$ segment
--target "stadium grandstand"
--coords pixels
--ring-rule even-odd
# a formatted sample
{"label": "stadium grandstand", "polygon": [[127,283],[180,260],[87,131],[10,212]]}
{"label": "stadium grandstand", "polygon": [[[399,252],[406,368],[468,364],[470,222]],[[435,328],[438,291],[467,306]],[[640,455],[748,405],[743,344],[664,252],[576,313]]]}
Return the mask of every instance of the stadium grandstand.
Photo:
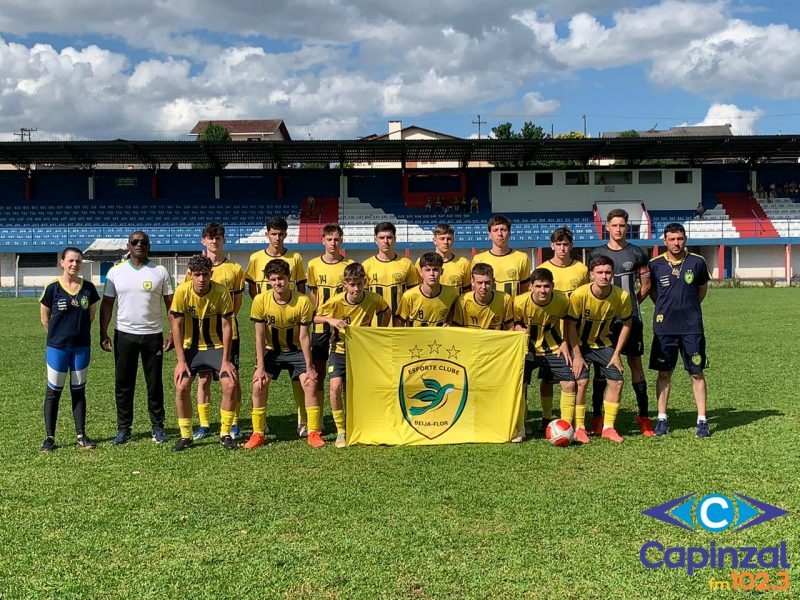
{"label": "stadium grandstand", "polygon": [[[800,136],[717,136],[523,140],[395,139],[199,142],[156,141],[0,142],[0,272],[0,284],[6,293],[39,289],[56,274],[56,253],[69,244],[87,250],[90,276],[102,283],[106,271],[123,253],[127,234],[140,228],[151,236],[154,256],[179,273],[182,258],[198,251],[201,227],[213,220],[227,227],[227,248],[238,261],[266,243],[264,224],[270,216],[286,216],[290,224],[287,245],[317,252],[322,225],[338,221],[345,230],[345,249],[358,259],[373,251],[373,225],[381,220],[396,223],[400,247],[415,255],[429,246],[434,225],[448,221],[456,230],[456,246],[466,255],[487,247],[486,222],[491,213],[503,213],[513,220],[512,245],[530,252],[534,265],[549,257],[549,232],[561,225],[574,230],[578,253],[602,243],[605,213],[618,206],[631,213],[631,241],[656,253],[664,224],[677,221],[685,225],[692,249],[704,255],[715,278],[791,280],[800,270],[800,253],[791,251],[800,238]],[[447,166],[421,169],[422,164]]]}

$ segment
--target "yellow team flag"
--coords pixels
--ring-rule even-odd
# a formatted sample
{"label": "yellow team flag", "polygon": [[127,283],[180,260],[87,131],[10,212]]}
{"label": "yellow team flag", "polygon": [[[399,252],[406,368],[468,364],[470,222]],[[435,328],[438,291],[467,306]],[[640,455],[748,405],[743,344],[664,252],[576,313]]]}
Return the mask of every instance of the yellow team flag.
{"label": "yellow team flag", "polygon": [[499,443],[509,442],[517,433],[518,421],[522,400],[522,383],[524,359],[527,348],[527,335],[521,332],[499,331],[447,327],[443,328],[346,328],[345,333],[347,370],[346,397],[347,444],[385,444],[390,445],[445,444],[480,442]]}

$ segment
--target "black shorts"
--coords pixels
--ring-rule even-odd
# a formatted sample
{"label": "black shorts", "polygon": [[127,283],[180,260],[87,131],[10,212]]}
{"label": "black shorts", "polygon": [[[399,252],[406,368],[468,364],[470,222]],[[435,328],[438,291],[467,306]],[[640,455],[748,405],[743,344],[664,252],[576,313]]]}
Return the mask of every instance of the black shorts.
{"label": "black shorts", "polygon": [[222,363],[223,349],[220,348],[206,350],[188,349],[184,351],[186,361],[193,376],[203,372],[209,372],[213,373],[214,377],[218,378]]}
{"label": "black shorts", "polygon": [[703,332],[698,334],[686,334],[668,335],[658,334],[654,335],[651,348],[649,368],[658,371],[674,371],[679,353],[682,357],[685,370],[690,373],[701,373],[707,366],[706,343]]}
{"label": "black shorts", "polygon": [[564,358],[555,354],[549,355],[539,355],[527,354],[525,358],[525,363],[523,380],[524,386],[528,387],[534,369],[539,369],[539,379],[552,383],[563,381],[573,381],[575,380],[571,367],[568,366]]}
{"label": "black shorts", "polygon": [[328,358],[327,371],[330,378],[340,377],[345,379],[346,375],[346,356],[343,354],[332,352]]}
{"label": "black shorts", "polygon": [[[614,347],[605,347],[597,349],[584,348],[580,349],[584,360],[587,365],[593,365],[603,379],[611,381],[624,381],[623,373],[619,371],[616,367],[607,367],[614,353]],[[589,369],[585,367],[576,379],[581,380],[588,380],[589,376]]]}
{"label": "black shorts", "polygon": [[[643,321],[635,316],[631,319],[631,329],[625,345],[622,350],[621,354],[628,357],[641,357],[644,353],[643,326]],[[622,321],[616,321],[611,324],[610,332],[612,341],[615,348],[622,326]]]}
{"label": "black shorts", "polygon": [[[230,362],[235,366],[237,370],[240,368],[240,341],[238,338],[232,340]],[[218,382],[218,372],[213,372],[213,380]]]}
{"label": "black shorts", "polygon": [[282,353],[274,350],[267,350],[264,355],[265,371],[270,375],[273,380],[277,379],[282,371],[286,370],[289,374],[291,380],[298,380],[300,375],[307,372],[305,359],[301,351],[289,352]]}
{"label": "black shorts", "polygon": [[312,345],[311,350],[312,356],[312,360],[316,362],[323,362],[327,361],[330,353],[330,345],[331,335],[329,331],[324,331],[320,333],[312,332]]}

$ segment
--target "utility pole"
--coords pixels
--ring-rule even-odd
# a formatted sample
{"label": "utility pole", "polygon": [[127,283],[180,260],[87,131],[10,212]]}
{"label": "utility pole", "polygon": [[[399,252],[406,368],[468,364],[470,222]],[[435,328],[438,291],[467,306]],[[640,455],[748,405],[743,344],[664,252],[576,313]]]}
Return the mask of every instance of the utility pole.
{"label": "utility pole", "polygon": [[583,123],[583,131],[585,138],[587,135],[587,122],[586,115],[584,114],[582,115]]}
{"label": "utility pole", "polygon": [[19,133],[13,133],[13,135],[19,137],[19,141],[23,142],[26,141],[31,142],[31,133],[39,130],[36,128],[29,128],[21,127]]}
{"label": "utility pole", "polygon": [[481,139],[481,126],[486,124],[488,123],[486,121],[482,121],[479,113],[477,116],[477,121],[472,121],[472,125],[477,125],[478,129],[478,139]]}

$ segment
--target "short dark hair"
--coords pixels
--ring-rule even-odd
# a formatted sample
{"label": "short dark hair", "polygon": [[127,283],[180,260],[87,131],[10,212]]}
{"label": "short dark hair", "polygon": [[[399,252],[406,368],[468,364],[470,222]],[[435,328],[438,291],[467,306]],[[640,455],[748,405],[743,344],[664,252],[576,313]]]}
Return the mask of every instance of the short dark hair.
{"label": "short dark hair", "polygon": [[539,267],[533,270],[530,276],[531,283],[538,281],[544,281],[549,283],[552,285],[554,284],[554,280],[552,272],[546,268]]}
{"label": "short dark hair", "polygon": [[343,236],[343,230],[338,223],[329,223],[324,226],[322,230],[322,236],[331,235],[329,234],[337,233],[341,236]]}
{"label": "short dark hair", "polygon": [[366,278],[366,273],[361,263],[355,262],[346,266],[343,273],[343,279],[346,281],[350,281],[358,279]]}
{"label": "short dark hair", "polygon": [[267,220],[266,227],[267,231],[274,229],[275,230],[284,231],[288,231],[288,224],[285,218],[281,217],[272,217]]}
{"label": "short dark hair", "polygon": [[496,214],[491,217],[488,222],[488,231],[491,231],[492,227],[498,225],[504,225],[511,231],[511,221],[504,215],[500,214]]}
{"label": "short dark hair", "polygon": [[419,262],[419,267],[422,268],[430,266],[442,268],[444,263],[442,257],[438,253],[434,252],[426,252],[420,257]]}
{"label": "short dark hair", "polygon": [[268,279],[271,274],[281,275],[288,279],[290,278],[290,267],[287,261],[280,259],[274,259],[268,262],[264,270],[264,276]]}
{"label": "short dark hair", "polygon": [[487,263],[477,263],[472,266],[471,275],[490,276],[488,277],[494,278],[494,274],[492,266]]}
{"label": "short dark hair", "polygon": [[374,233],[376,237],[380,232],[388,231],[392,233],[392,234],[396,236],[396,228],[394,224],[387,221],[376,224],[374,228]]}
{"label": "short dark hair", "polygon": [[225,228],[220,224],[212,222],[205,226],[202,232],[202,238],[210,238],[223,237],[224,239],[225,233]]}
{"label": "short dark hair", "polygon": [[589,271],[593,271],[597,266],[603,266],[607,265],[612,267],[613,271],[613,260],[609,257],[604,255],[600,255],[592,259],[589,263],[588,267]]}
{"label": "short dark hair", "polygon": [[550,239],[551,243],[554,243],[566,240],[570,243],[573,243],[574,239],[573,232],[567,227],[559,227],[554,230],[551,235]]}
{"label": "short dark hair", "polygon": [[608,212],[606,219],[607,224],[613,219],[618,217],[623,218],[626,224],[627,224],[629,220],[629,216],[628,212],[620,208],[616,208]]}
{"label": "short dark hair", "polygon": [[209,273],[212,271],[213,265],[212,261],[206,256],[199,254],[191,256],[188,262],[187,268],[192,273],[208,272]]}
{"label": "short dark hair", "polygon": [[669,233],[681,233],[685,238],[686,236],[685,228],[679,223],[669,223],[664,229],[664,238]]}
{"label": "short dark hair", "polygon": [[62,261],[65,257],[67,253],[72,252],[76,253],[83,257],[83,253],[79,248],[71,246],[65,247],[61,254]]}
{"label": "short dark hair", "polygon": [[434,237],[445,234],[454,235],[454,228],[449,224],[439,224],[434,228],[433,233]]}

